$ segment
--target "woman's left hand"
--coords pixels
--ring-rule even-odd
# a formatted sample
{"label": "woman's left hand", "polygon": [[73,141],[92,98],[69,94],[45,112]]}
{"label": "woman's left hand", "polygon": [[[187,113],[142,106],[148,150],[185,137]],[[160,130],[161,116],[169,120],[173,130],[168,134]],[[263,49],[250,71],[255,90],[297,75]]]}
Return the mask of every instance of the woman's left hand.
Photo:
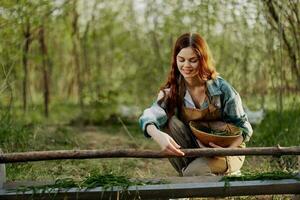
{"label": "woman's left hand", "polygon": [[244,140],[243,136],[241,135],[227,148],[236,148],[242,144]]}
{"label": "woman's left hand", "polygon": [[[230,146],[226,147],[228,148],[236,148],[242,144],[243,140],[243,136],[241,135],[234,141],[233,142]],[[211,142],[210,141],[209,145],[214,148],[224,148],[222,147]]]}
{"label": "woman's left hand", "polygon": [[214,148],[224,148],[211,142],[209,142],[209,145]]}

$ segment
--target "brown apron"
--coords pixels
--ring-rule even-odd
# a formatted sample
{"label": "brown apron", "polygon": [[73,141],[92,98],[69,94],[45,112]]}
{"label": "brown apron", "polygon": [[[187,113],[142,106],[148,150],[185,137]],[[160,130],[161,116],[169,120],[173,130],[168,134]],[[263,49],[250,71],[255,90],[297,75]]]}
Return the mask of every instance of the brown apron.
{"label": "brown apron", "polygon": [[[207,108],[202,109],[182,107],[182,119],[187,125],[191,121],[201,121],[202,124],[206,124],[206,126],[219,131],[230,131],[232,126],[231,124],[222,121],[221,115],[221,111],[214,103],[213,99],[209,99],[207,94],[205,100],[208,104]],[[207,158],[207,163],[212,173],[230,173],[239,170],[242,166],[244,160],[244,156],[229,156],[223,157],[218,156],[212,157]],[[239,147],[241,148],[246,147],[244,143]]]}

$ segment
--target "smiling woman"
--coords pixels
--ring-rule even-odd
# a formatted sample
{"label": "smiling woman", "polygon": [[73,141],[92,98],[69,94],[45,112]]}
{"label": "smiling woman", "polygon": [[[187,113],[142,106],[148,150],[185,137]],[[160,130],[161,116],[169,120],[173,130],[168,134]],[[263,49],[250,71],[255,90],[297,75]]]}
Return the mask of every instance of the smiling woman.
{"label": "smiling woman", "polygon": [[[167,81],[160,89],[157,100],[150,108],[145,109],[139,121],[142,129],[146,137],[152,137],[160,146],[163,151],[180,156],[177,158],[170,158],[169,160],[180,176],[206,175],[212,173],[221,174],[238,173],[243,164],[244,156],[235,156],[202,158],[185,158],[183,153],[179,148],[198,148],[245,147],[244,142],[248,141],[252,134],[252,128],[243,109],[241,100],[239,95],[233,87],[222,78],[220,77],[215,69],[213,59],[208,46],[203,38],[198,33],[185,33],[178,38],[173,49],[171,69]],[[217,141],[222,141],[219,143],[212,143]],[[226,137],[230,138],[229,143]],[[214,137],[214,141],[209,139]],[[201,126],[201,130],[197,129]]]}
{"label": "smiling woman", "polygon": [[188,47],[183,49],[178,53],[177,58],[177,65],[180,72],[183,76],[185,78],[189,78],[194,76],[198,74],[198,70],[199,60],[198,56],[197,56],[191,47]]}

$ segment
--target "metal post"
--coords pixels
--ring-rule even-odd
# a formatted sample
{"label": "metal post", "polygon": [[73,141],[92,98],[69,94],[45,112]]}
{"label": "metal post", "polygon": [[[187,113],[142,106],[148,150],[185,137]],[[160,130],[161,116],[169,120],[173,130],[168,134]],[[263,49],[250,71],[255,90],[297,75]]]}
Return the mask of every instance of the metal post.
{"label": "metal post", "polygon": [[[3,185],[6,181],[6,173],[5,164],[3,163],[4,164],[0,164],[0,189],[4,188],[3,187]],[[1,149],[0,150],[0,154],[3,153]]]}

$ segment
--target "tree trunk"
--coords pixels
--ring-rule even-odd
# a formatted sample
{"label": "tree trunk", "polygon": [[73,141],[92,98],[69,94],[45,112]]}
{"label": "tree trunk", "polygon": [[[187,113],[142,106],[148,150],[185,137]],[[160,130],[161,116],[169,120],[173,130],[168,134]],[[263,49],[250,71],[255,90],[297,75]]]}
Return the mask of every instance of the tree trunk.
{"label": "tree trunk", "polygon": [[30,23],[27,19],[25,26],[25,27],[23,30],[24,41],[23,50],[22,61],[24,73],[23,80],[23,92],[22,90],[23,98],[23,111],[26,112],[27,110],[27,96],[28,90],[27,92],[28,86],[28,53],[31,41]]}
{"label": "tree trunk", "polygon": [[77,0],[75,0],[73,1],[73,5],[72,16],[73,14],[72,23],[72,40],[73,50],[72,48],[73,60],[75,65],[77,85],[78,102],[80,106],[81,110],[83,110],[83,93],[82,95],[83,85],[81,75],[81,69],[79,47],[80,47],[79,42],[78,22],[79,15],[76,10],[77,2]]}
{"label": "tree trunk", "polygon": [[283,41],[287,49],[288,54],[291,62],[291,68],[293,73],[296,77],[297,81],[297,87],[300,87],[300,70],[298,69],[297,62],[297,58],[296,53],[287,37],[286,32],[282,25],[279,17],[274,6],[272,1],[270,0],[266,0],[264,1],[268,8],[269,12],[270,15],[275,23],[276,23],[277,27],[271,26],[276,30],[281,32],[282,38]]}
{"label": "tree trunk", "polygon": [[[85,28],[83,35],[80,39],[81,49],[82,49],[83,61],[83,79],[82,88],[85,88],[85,82],[91,80],[91,72],[89,52],[88,44],[89,40],[89,33],[91,25],[94,22],[95,18],[95,10],[97,5],[97,1],[95,1],[93,8],[91,20],[88,21]],[[88,88],[90,93],[92,93],[92,91],[91,87],[87,85]]]}
{"label": "tree trunk", "polygon": [[[160,50],[161,48],[161,46],[156,34],[155,31],[151,31],[150,33],[151,35],[153,50],[154,53],[158,62],[156,63],[160,63],[163,73],[165,70],[166,69],[162,66],[164,66],[163,61]],[[156,24],[157,24],[157,22],[153,22]]]}
{"label": "tree trunk", "polygon": [[50,76],[49,72],[50,68],[50,64],[48,55],[47,48],[45,41],[44,27],[42,24],[39,29],[39,39],[40,49],[42,56],[42,64],[43,74],[44,98],[44,113],[47,118],[49,116],[49,112],[50,94],[50,82]]}

